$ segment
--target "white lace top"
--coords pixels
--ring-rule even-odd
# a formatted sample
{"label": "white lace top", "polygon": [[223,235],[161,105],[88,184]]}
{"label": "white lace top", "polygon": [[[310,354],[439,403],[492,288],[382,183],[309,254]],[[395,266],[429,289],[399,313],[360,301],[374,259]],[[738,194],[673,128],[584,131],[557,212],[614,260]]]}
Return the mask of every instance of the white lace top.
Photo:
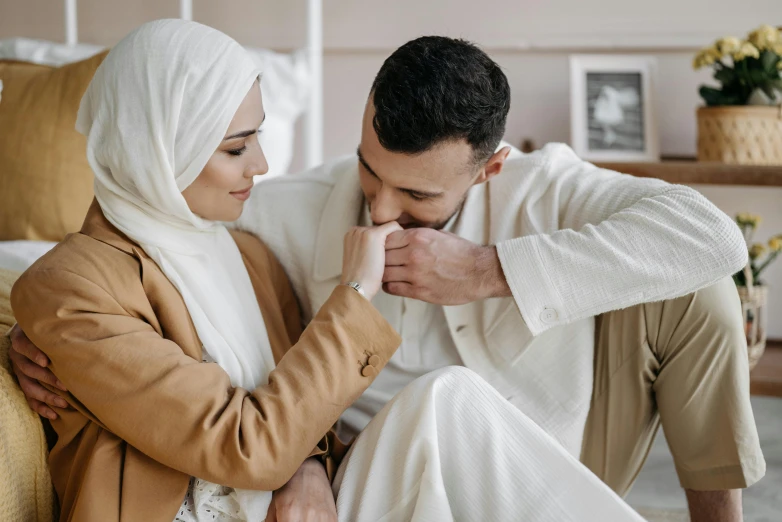
{"label": "white lace top", "polygon": [[[218,485],[192,477],[185,498],[173,522],[245,522],[247,518],[243,516],[233,488]],[[214,362],[204,349],[202,350],[203,356],[202,361],[208,363]]]}
{"label": "white lace top", "polygon": [[193,477],[190,482],[189,488],[182,505],[173,522],[245,522],[245,518],[241,514],[240,507],[236,499],[232,488],[215,485]]}

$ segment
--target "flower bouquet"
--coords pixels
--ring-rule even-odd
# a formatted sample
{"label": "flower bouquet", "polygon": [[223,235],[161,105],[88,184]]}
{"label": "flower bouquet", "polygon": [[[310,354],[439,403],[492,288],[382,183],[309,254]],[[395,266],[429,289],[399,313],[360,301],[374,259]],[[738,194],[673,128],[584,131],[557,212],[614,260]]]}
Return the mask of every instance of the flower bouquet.
{"label": "flower bouquet", "polygon": [[737,286],[742,306],[749,355],[750,369],[754,368],[764,351],[766,343],[766,309],[768,289],[760,278],[765,269],[782,253],[782,233],[773,237],[766,244],[753,242],[754,233],[761,220],[760,216],[748,213],[741,213],[736,216],[736,221],[748,246],[749,261],[743,270],[733,275],[733,279]]}
{"label": "flower bouquet", "polygon": [[719,161],[727,163],[770,165],[782,165],[782,32],[774,27],[764,24],[743,39],[731,36],[719,39],[711,46],[700,50],[693,59],[694,69],[710,67],[719,86],[701,86],[699,93],[707,106],[698,109],[698,159],[702,161]]}

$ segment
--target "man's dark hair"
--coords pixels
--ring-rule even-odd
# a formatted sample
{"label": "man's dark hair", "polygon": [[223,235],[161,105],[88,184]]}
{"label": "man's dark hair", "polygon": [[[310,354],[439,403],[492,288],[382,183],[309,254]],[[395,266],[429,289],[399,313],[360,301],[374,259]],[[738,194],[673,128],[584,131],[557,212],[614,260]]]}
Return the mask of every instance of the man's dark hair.
{"label": "man's dark hair", "polygon": [[473,44],[464,40],[438,36],[425,36],[406,43],[385,60],[373,83],[372,92],[375,113],[373,124],[380,143],[386,150],[411,154],[423,153],[443,141],[465,139],[473,148],[475,162],[482,163],[491,156],[502,138],[510,105],[510,88],[506,77],[499,66],[484,52]]}

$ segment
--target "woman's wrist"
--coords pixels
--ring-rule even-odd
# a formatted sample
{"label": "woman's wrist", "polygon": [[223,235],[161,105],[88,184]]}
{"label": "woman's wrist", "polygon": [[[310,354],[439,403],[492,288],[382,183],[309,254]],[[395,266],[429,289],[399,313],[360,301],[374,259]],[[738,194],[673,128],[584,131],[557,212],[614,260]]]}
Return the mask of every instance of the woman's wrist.
{"label": "woman's wrist", "polygon": [[342,283],[342,284],[351,288],[362,296],[366,298],[367,298],[366,292],[361,284],[355,281],[347,281]]}

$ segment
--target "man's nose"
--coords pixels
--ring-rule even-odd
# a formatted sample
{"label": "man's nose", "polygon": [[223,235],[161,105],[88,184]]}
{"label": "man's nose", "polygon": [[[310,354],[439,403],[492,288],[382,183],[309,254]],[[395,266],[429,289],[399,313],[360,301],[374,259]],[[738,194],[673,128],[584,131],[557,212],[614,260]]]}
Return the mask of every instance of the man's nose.
{"label": "man's nose", "polygon": [[396,202],[392,191],[383,186],[378,192],[371,206],[371,217],[374,224],[382,224],[396,220],[402,215],[402,210]]}

